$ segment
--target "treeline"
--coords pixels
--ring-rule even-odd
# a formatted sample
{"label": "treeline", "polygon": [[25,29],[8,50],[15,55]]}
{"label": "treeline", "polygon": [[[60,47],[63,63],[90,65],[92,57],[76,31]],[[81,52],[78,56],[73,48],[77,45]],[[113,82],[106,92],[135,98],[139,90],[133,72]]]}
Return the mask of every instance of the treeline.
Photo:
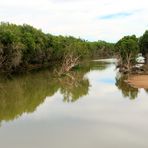
{"label": "treeline", "polygon": [[70,53],[76,56],[80,57],[81,60],[87,58],[106,57],[110,57],[114,55],[114,44],[105,42],[106,41],[89,42],[85,40],[75,38],[71,36],[66,37],[62,36],[55,36],[50,34],[46,34],[42,32],[42,31],[31,26],[26,24],[22,25],[18,25],[6,23],[1,23],[0,26],[0,72],[6,72],[8,73],[17,72],[30,69],[32,68],[36,68],[46,66],[52,66],[54,62],[55,63],[61,63],[64,57],[67,53]]}

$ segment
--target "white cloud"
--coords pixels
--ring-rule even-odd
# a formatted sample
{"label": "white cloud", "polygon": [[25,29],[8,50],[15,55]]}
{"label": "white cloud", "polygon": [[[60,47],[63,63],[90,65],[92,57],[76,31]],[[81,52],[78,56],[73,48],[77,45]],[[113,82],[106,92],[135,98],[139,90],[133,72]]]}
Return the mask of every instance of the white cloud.
{"label": "white cloud", "polygon": [[[53,34],[72,35],[77,37],[81,37],[86,39],[97,40],[117,41],[120,38],[125,35],[131,34],[135,34],[139,36],[147,29],[148,25],[147,21],[148,19],[148,2],[145,0],[136,0],[132,1],[126,0],[103,0],[105,1],[97,0],[30,0],[24,0],[26,1],[18,0],[0,0],[0,21],[5,21],[20,24],[26,23],[42,29],[44,32],[48,32]],[[127,14],[130,13],[133,15],[126,16],[122,15],[119,17],[113,17],[109,19],[102,19],[102,17],[107,16],[119,14]]]}

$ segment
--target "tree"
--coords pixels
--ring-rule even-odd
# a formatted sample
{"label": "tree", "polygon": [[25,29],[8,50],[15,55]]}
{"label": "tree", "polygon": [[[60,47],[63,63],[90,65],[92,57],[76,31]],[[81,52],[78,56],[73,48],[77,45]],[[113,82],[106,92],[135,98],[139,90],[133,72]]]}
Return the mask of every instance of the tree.
{"label": "tree", "polygon": [[131,65],[135,64],[137,55],[139,52],[138,40],[135,35],[131,35],[133,36],[126,36],[124,37],[115,44],[117,45],[115,45],[120,58],[120,62],[121,66],[126,68],[129,72],[131,68]]}
{"label": "tree", "polygon": [[6,71],[12,71],[12,69],[15,69],[21,62],[22,55],[21,50],[23,48],[23,44],[20,41],[20,31],[18,26],[7,23],[2,23],[0,26],[0,67]]}
{"label": "tree", "polygon": [[94,58],[108,58],[113,57],[114,53],[115,53],[114,50],[114,44],[112,43],[108,43],[104,41],[98,41],[96,42],[88,42],[89,44],[90,51],[90,55]]}
{"label": "tree", "polygon": [[140,49],[140,50],[142,54],[145,58],[145,62],[148,66],[148,30],[146,31],[145,32],[142,37],[141,37],[139,41]]}

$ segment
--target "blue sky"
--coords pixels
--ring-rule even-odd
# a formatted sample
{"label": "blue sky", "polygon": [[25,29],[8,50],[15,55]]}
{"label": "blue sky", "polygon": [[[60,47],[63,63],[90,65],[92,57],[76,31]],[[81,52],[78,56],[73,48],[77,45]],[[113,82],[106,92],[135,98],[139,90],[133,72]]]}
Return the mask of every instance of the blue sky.
{"label": "blue sky", "polygon": [[101,18],[99,19],[111,19],[122,18],[127,17],[135,13],[123,12],[118,12],[120,13],[111,14],[99,17]]}
{"label": "blue sky", "polygon": [[112,42],[115,42],[121,38],[126,35],[130,35],[135,34],[138,36],[142,35],[145,30],[148,29],[148,1],[146,0],[102,0],[46,0],[0,0],[0,21],[9,22],[19,24],[24,24],[22,23],[33,25],[33,26],[43,30],[45,32],[51,33],[57,35],[61,34],[62,35],[71,35],[76,37],[80,37],[89,40],[104,40]]}

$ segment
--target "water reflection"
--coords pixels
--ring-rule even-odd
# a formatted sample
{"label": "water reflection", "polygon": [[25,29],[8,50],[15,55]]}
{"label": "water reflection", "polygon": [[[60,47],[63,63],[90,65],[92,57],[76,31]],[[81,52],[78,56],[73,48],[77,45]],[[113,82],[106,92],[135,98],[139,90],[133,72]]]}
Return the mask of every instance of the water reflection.
{"label": "water reflection", "polygon": [[[113,65],[113,62],[109,61],[94,61],[92,62],[85,62],[67,75],[59,78],[55,77],[54,74],[48,71],[43,71],[35,73],[30,73],[26,75],[22,76],[18,76],[11,79],[2,79],[1,77],[0,84],[0,122],[4,120],[5,121],[13,120],[13,119],[17,118],[23,114],[24,113],[29,113],[34,112],[39,105],[42,104],[47,96],[49,97],[52,96],[58,91],[62,94],[63,98],[63,102],[74,102],[88,94],[90,86],[89,78],[86,77],[86,74],[91,71],[102,71],[106,69],[111,65]],[[137,98],[139,91],[137,88],[132,87],[126,83],[125,82],[126,76],[121,74],[117,73],[115,78],[107,79],[106,77],[100,79],[98,83],[105,83],[109,84],[114,85],[114,79],[115,79],[115,84],[118,89],[122,92],[123,97],[126,97],[132,100],[136,98]],[[97,78],[95,78],[95,81],[97,81]],[[148,93],[148,90],[144,91]]]}
{"label": "water reflection", "polygon": [[[0,138],[1,139],[0,147],[5,148],[13,147],[14,148],[34,148],[47,147],[60,148],[58,147],[71,148],[75,147],[82,148],[89,148],[91,147],[96,148],[101,147],[105,148],[112,147],[128,147],[140,148],[138,147],[148,148],[147,137],[148,132],[147,127],[148,121],[147,117],[148,109],[147,90],[139,90],[129,87],[124,81],[124,76],[116,73],[115,64],[104,63],[104,61],[98,62],[90,63],[86,62],[83,66],[78,67],[67,76],[59,78],[55,78],[53,74],[48,71],[44,71],[14,78],[11,80],[0,80],[0,122],[2,126],[0,128]],[[123,98],[125,97],[133,99],[137,97],[133,102]],[[8,121],[16,118],[19,118],[10,122],[1,122],[4,121]],[[85,137],[85,142],[81,139]]]}
{"label": "water reflection", "polygon": [[24,113],[29,113],[34,112],[39,105],[44,102],[44,101],[47,96],[51,96],[53,95],[59,90],[60,92],[63,96],[63,101],[66,102],[73,102],[77,100],[83,96],[87,95],[90,87],[89,81],[86,77],[85,79],[85,74],[91,70],[102,70],[106,69],[108,65],[104,63],[92,62],[85,62],[85,63],[66,76],[59,78],[55,78],[53,74],[48,71],[44,71],[35,73],[31,73],[24,76],[15,77],[10,80],[11,79],[2,79],[1,77],[0,84],[0,122],[4,120],[7,121],[12,120],[20,116]]}
{"label": "water reflection", "polygon": [[145,89],[145,92],[148,93],[148,89]]}
{"label": "water reflection", "polygon": [[105,70],[107,68],[110,63],[106,62],[101,62],[93,61],[91,62],[85,62],[72,72],[70,73],[65,77],[63,77],[58,79],[58,83],[60,90],[61,94],[63,94],[63,101],[66,102],[74,102],[80,98],[88,94],[89,88],[90,86],[89,81],[85,76],[85,74],[92,70],[100,70],[98,71]]}
{"label": "water reflection", "polygon": [[1,80],[0,86],[1,84],[0,91],[0,121],[4,120],[9,121],[7,120],[11,120],[21,115],[25,112],[29,113],[35,111],[36,107],[43,102],[46,97],[47,96],[51,96],[58,90],[58,86],[51,82],[48,77],[49,76],[48,73],[40,73],[36,74],[28,74],[27,76],[15,78],[11,80]]}
{"label": "water reflection", "polygon": [[123,96],[123,97],[127,97],[132,100],[136,98],[137,98],[139,92],[138,88],[134,88],[130,86],[130,85],[125,82],[125,81],[127,78],[127,76],[120,73],[117,73],[116,80],[116,84],[115,84],[120,91],[122,92]]}
{"label": "water reflection", "polygon": [[77,100],[81,97],[87,95],[89,88],[89,83],[88,79],[84,78],[84,73],[80,72],[72,72],[74,73],[70,73],[68,76],[61,78],[59,78],[58,81],[60,83],[58,83],[60,87],[60,91],[62,95],[63,93],[63,98],[64,102],[73,102]]}

